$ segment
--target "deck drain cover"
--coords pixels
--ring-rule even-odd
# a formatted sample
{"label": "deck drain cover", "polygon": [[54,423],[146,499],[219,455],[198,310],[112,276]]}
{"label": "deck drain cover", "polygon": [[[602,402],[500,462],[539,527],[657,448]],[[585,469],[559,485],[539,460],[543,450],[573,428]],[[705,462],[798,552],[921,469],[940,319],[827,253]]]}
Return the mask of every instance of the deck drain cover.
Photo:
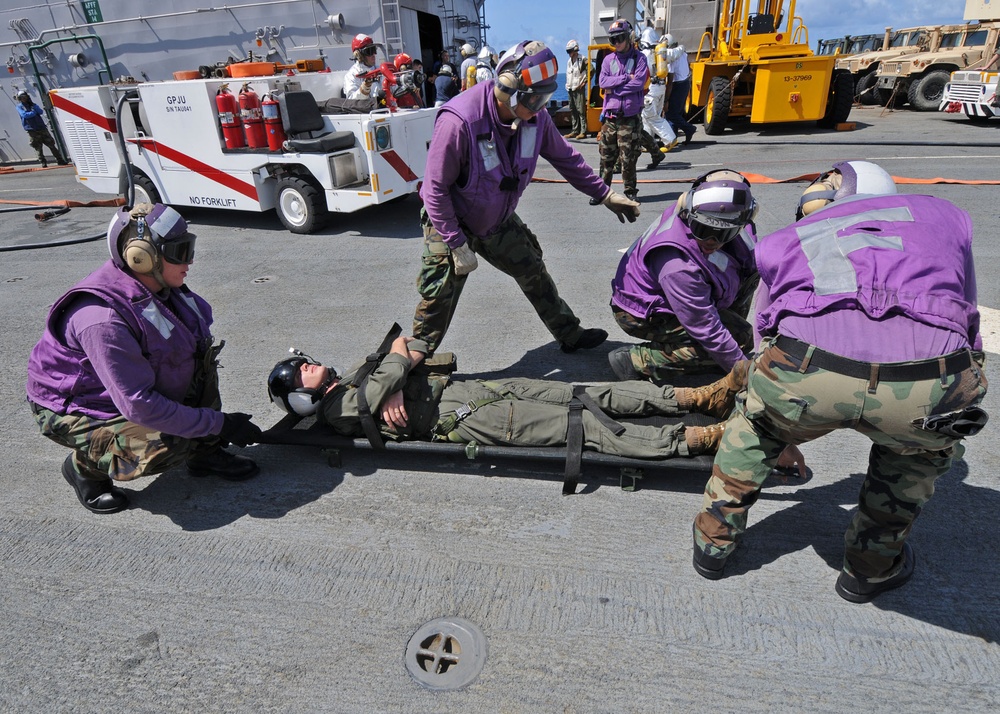
{"label": "deck drain cover", "polygon": [[420,685],[433,690],[453,690],[462,688],[473,682],[482,670],[487,656],[487,639],[478,626],[459,618],[439,618],[422,625],[409,640],[406,651],[405,664],[410,674]]}

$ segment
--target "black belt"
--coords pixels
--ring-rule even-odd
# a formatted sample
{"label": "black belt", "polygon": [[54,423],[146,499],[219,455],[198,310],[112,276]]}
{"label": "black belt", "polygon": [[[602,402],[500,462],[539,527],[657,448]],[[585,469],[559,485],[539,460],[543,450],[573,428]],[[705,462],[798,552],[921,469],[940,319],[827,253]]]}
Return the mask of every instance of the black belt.
{"label": "black belt", "polygon": [[663,84],[666,82],[662,79],[656,78],[654,78],[650,80],[651,84]]}
{"label": "black belt", "polygon": [[[958,373],[974,365],[971,354],[967,348],[944,356],[910,363],[872,363],[857,361],[813,347],[808,364],[852,378],[896,382],[926,380]],[[805,359],[811,346],[799,340],[782,335],[775,340],[774,345],[787,354],[801,361]]]}

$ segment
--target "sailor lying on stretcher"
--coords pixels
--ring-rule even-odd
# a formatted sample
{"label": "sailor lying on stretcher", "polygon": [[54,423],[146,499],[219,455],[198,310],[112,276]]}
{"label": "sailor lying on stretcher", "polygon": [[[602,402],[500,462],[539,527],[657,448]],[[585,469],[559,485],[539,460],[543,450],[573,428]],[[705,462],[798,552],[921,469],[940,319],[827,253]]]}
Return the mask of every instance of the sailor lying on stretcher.
{"label": "sailor lying on stretcher", "polygon": [[403,440],[429,440],[502,446],[553,447],[566,445],[571,402],[582,403],[583,447],[603,453],[634,458],[656,459],[714,453],[724,429],[723,423],[703,427],[680,424],[657,426],[615,422],[614,417],[678,416],[694,411],[724,420],[731,412],[737,392],[744,386],[748,362],[739,363],[730,374],[710,385],[697,388],[677,388],[636,381],[584,387],[559,382],[521,378],[463,381],[450,379],[456,365],[454,354],[441,352],[426,360],[427,344],[413,337],[398,337],[397,325],[380,350],[345,376],[298,351],[275,366],[267,380],[270,399],[287,412],[303,416],[313,415],[342,437]]}

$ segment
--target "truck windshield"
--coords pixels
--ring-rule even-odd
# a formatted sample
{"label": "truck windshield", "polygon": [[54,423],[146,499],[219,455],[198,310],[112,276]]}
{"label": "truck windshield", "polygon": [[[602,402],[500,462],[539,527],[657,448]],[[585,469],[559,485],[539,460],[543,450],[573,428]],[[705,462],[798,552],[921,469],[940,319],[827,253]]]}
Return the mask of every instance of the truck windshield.
{"label": "truck windshield", "polygon": [[953,33],[943,34],[939,48],[952,48],[960,46],[961,41],[963,36],[963,32],[957,32]]}

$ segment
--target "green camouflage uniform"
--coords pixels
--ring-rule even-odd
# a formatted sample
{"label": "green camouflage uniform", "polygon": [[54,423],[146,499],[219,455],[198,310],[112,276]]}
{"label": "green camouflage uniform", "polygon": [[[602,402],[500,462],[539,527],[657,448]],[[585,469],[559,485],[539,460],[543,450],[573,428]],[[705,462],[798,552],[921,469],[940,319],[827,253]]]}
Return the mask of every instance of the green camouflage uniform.
{"label": "green camouflage uniform", "polygon": [[746,527],[747,513],[786,444],[803,444],[838,429],[852,429],[872,439],[868,470],[860,493],[858,509],[845,535],[844,571],[857,578],[875,583],[892,576],[893,563],[901,563],[902,546],[921,509],[933,493],[935,480],[949,470],[953,458],[965,452],[960,440],[915,426],[926,416],[960,410],[981,401],[987,390],[987,380],[978,364],[945,378],[906,382],[878,381],[875,393],[869,393],[869,380],[849,377],[807,364],[803,372],[801,361],[765,339],[760,355],[751,366],[746,393],[739,396],[736,411],[727,424],[694,528],[695,545],[714,558],[727,556]]}
{"label": "green camouflage uniform", "polygon": [[[121,416],[110,419],[101,419],[78,414],[60,414],[31,403],[31,408],[42,435],[74,451],[74,461],[83,478],[103,480],[109,477],[117,481],[124,481],[160,473],[181,465],[197,453],[214,451],[221,443],[216,435],[198,439],[186,439],[159,432],[128,421]],[[217,345],[207,351],[200,363],[183,404],[189,406],[221,410],[221,400],[219,389],[217,357],[223,346]]]}
{"label": "green camouflage uniform", "polygon": [[[537,237],[530,231],[516,214],[512,214],[496,231],[483,238],[465,231],[469,247],[480,257],[496,268],[514,279],[554,338],[561,344],[575,344],[583,332],[579,320],[568,305],[559,295],[557,287],[547,271]],[[426,210],[422,208],[420,216],[424,234],[424,246],[421,270],[417,279],[417,288],[421,298],[414,315],[413,336],[426,342],[432,354],[439,346],[450,324],[468,275],[456,275],[450,249],[428,219]]]}
{"label": "green camouflage uniform", "polygon": [[620,162],[624,190],[627,195],[637,192],[636,164],[640,153],[641,115],[629,117],[606,118],[601,131],[601,139],[599,144],[600,164],[600,174],[605,183],[610,187],[616,163]]}
{"label": "green camouflage uniform", "polygon": [[[566,444],[572,385],[566,383],[522,378],[483,381],[441,382],[441,376],[450,370],[421,364],[411,370],[408,358],[389,353],[370,376],[364,393],[381,434],[395,440],[430,440],[526,447],[562,446]],[[595,415],[584,409],[582,416],[585,449],[633,458],[659,459],[689,455],[683,424],[657,426],[622,423],[626,430],[618,436],[601,424]],[[657,387],[647,382],[636,381],[586,387],[586,393],[610,417],[679,416],[684,413],[679,409],[672,386]],[[351,374],[322,398],[317,415],[318,421],[331,427],[337,434],[355,438],[363,436],[356,388],[349,383]],[[402,390],[408,421],[406,428],[398,433],[381,419],[380,405],[395,392]],[[464,419],[456,420],[456,410],[471,403],[475,407]]]}
{"label": "green camouflage uniform", "polygon": [[[717,363],[687,332],[674,315],[665,313],[654,314],[648,319],[642,319],[613,306],[613,313],[617,323],[625,333],[647,341],[641,344],[631,346],[629,350],[633,365],[637,372],[658,382],[672,381],[680,374],[696,374],[722,371]],[[752,351],[754,334],[753,329],[747,318],[759,280],[759,275],[754,271],[752,278],[744,279],[732,307],[718,311],[720,320],[744,353],[748,354]]]}

